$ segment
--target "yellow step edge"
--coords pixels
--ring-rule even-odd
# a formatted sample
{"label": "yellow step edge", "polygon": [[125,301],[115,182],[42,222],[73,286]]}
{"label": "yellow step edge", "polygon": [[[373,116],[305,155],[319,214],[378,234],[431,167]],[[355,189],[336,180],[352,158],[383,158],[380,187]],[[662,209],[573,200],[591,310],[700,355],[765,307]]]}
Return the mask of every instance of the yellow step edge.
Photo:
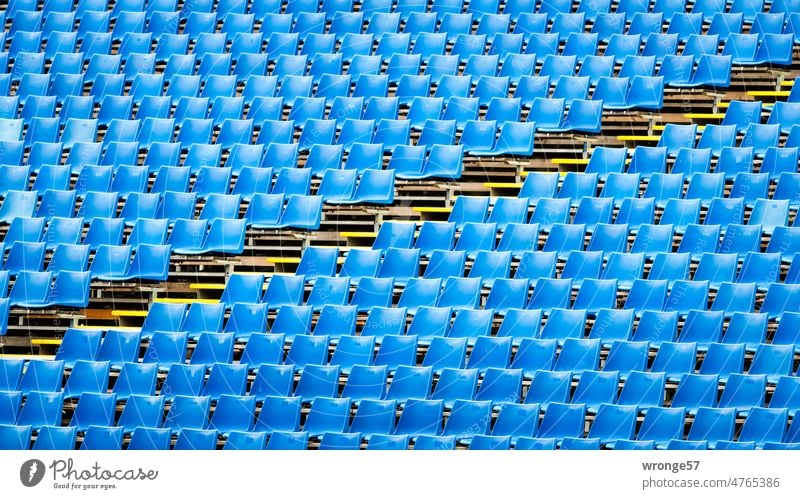
{"label": "yellow step edge", "polygon": [[529,174],[533,173],[546,174],[556,174],[560,176],[560,177],[564,177],[568,172],[564,171],[556,172],[552,172],[530,171],[522,171],[521,170],[520,175],[522,178],[526,178]]}
{"label": "yellow step edge", "polygon": [[555,158],[551,160],[551,164],[562,165],[583,165],[588,164],[589,160],[587,159],[562,158],[561,158]]}
{"label": "yellow step edge", "polygon": [[723,119],[726,115],[723,113],[687,113],[683,116],[688,119]]}
{"label": "yellow step edge", "polygon": [[746,95],[757,97],[787,97],[790,95],[790,91],[748,91]]}
{"label": "yellow step edge", "polygon": [[300,258],[298,257],[268,257],[267,260],[268,263],[298,263],[300,262]]}
{"label": "yellow step edge", "polygon": [[485,182],[483,185],[488,188],[521,188],[523,184],[522,183],[506,182]]}
{"label": "yellow step edge", "polygon": [[12,358],[33,359],[52,360],[56,357],[53,355],[49,355],[27,354],[0,354],[0,358]]}
{"label": "yellow step edge", "polygon": [[30,340],[32,345],[60,345],[62,341],[61,339],[45,338],[34,338]]}
{"label": "yellow step edge", "polygon": [[348,231],[343,232],[339,232],[339,236],[343,237],[362,238],[373,238],[377,236],[377,232],[370,232]]}
{"label": "yellow step edge", "polygon": [[203,299],[181,298],[157,298],[153,301],[164,303],[185,303],[189,304],[193,303],[214,304],[219,303],[219,300],[211,299]]}
{"label": "yellow step edge", "polygon": [[190,283],[190,289],[209,290],[224,290],[226,285],[218,283]]}
{"label": "yellow step edge", "polygon": [[730,102],[726,101],[722,102],[717,103],[717,107],[722,108],[729,108],[730,104]]}
{"label": "yellow step edge", "polygon": [[[653,128],[654,131],[662,131],[665,129],[665,125],[654,125]],[[698,125],[697,127],[698,131],[702,131],[705,127],[705,125]]]}
{"label": "yellow step edge", "polygon": [[617,140],[624,141],[656,141],[660,140],[660,136],[650,135],[643,136],[631,135],[621,135],[617,136]]}
{"label": "yellow step edge", "polygon": [[412,211],[419,213],[449,213],[453,210],[449,207],[412,207]]}
{"label": "yellow step edge", "polygon": [[784,87],[792,87],[794,86],[794,82],[795,80],[791,79],[793,80],[786,80],[782,81],[780,85]]}
{"label": "yellow step edge", "polygon": [[118,317],[146,317],[148,312],[146,311],[119,310],[112,310],[111,315]]}

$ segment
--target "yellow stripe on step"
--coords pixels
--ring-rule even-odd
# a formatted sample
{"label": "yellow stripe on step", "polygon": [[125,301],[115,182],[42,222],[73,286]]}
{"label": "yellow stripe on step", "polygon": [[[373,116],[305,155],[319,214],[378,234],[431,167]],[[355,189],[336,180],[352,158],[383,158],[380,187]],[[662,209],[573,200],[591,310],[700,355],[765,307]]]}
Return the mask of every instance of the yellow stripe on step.
{"label": "yellow stripe on step", "polygon": [[755,97],[787,97],[790,95],[790,91],[747,91],[747,95]]}
{"label": "yellow stripe on step", "polygon": [[658,141],[660,138],[660,136],[650,135],[643,136],[631,135],[621,135],[617,136],[617,140],[624,141]]}
{"label": "yellow stripe on step", "polygon": [[358,238],[373,238],[377,236],[377,232],[368,232],[348,231],[343,232],[338,233],[341,237]]}
{"label": "yellow stripe on step", "polygon": [[209,290],[224,290],[226,285],[219,283],[193,283],[189,285],[190,289]]}
{"label": "yellow stripe on step", "polygon": [[122,310],[112,310],[111,315],[118,317],[146,317],[148,312],[146,311]]}
{"label": "yellow stripe on step", "polygon": [[551,164],[562,165],[585,165],[589,163],[589,159],[575,158],[555,158],[551,160]]}
{"label": "yellow stripe on step", "polygon": [[723,119],[726,115],[723,113],[687,113],[683,116],[688,119]]}
{"label": "yellow stripe on step", "polygon": [[449,213],[453,210],[449,207],[412,207],[412,211],[419,213]]}
{"label": "yellow stripe on step", "polygon": [[31,345],[60,345],[62,341],[61,339],[47,338],[35,338],[31,339]]}
{"label": "yellow stripe on step", "polygon": [[523,184],[519,183],[509,182],[485,182],[483,185],[488,188],[521,188]]}
{"label": "yellow stripe on step", "polygon": [[546,172],[534,171],[523,171],[519,173],[522,178],[528,177],[527,176],[532,173],[549,174],[557,174],[561,177],[564,177],[568,172],[564,171],[556,172],[550,172],[544,171]]}
{"label": "yellow stripe on step", "polygon": [[300,258],[298,257],[268,257],[266,262],[273,263],[298,263],[300,262]]}

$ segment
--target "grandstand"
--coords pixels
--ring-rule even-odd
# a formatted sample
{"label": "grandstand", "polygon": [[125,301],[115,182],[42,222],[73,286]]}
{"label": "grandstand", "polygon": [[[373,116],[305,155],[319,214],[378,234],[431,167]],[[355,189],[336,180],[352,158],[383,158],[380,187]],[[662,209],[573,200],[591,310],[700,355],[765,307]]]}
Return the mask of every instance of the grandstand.
{"label": "grandstand", "polygon": [[1,13],[0,64],[0,449],[800,449],[800,159],[800,0],[178,0],[11,0]]}

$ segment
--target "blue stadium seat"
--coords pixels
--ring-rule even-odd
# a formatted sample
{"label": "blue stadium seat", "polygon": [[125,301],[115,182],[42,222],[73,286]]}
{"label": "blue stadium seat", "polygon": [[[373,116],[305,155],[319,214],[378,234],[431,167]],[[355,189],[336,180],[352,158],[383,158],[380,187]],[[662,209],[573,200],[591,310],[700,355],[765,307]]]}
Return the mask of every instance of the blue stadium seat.
{"label": "blue stadium seat", "polygon": [[654,372],[650,373],[639,371],[631,371],[626,378],[625,385],[620,393],[617,403],[621,405],[634,405],[638,407],[650,409],[659,407],[664,403],[663,394],[666,381],[666,374]]}
{"label": "blue stadium seat", "polygon": [[[569,222],[570,198],[561,198],[541,197],[536,204],[536,206],[529,222],[532,224],[538,224],[539,228],[542,232],[549,233],[555,224],[565,224]],[[548,191],[551,191],[550,186],[539,186],[544,188]]]}
{"label": "blue stadium seat", "polygon": [[[156,389],[157,365],[153,364],[141,364],[130,362],[123,362],[119,375],[113,391],[116,395],[118,400],[126,400],[141,396],[150,396],[154,394]],[[158,409],[156,418],[160,424],[163,410]],[[139,337],[137,333],[135,337],[136,341],[135,346],[138,351]],[[133,403],[129,410],[136,414]],[[138,352],[133,357],[138,357]],[[127,343],[126,347],[133,343]]]}
{"label": "blue stadium seat", "polygon": [[267,396],[264,400],[264,405],[268,410],[263,411],[255,423],[255,429],[258,431],[265,431],[269,434],[278,431],[296,431],[299,429],[300,409],[300,401],[299,397],[289,397]]}

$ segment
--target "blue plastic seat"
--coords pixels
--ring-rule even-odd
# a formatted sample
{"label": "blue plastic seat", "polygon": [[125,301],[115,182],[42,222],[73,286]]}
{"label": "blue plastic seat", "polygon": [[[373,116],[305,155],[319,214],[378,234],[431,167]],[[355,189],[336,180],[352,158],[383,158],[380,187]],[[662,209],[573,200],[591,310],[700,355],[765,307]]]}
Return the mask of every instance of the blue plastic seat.
{"label": "blue plastic seat", "polygon": [[299,432],[293,432],[275,431],[269,438],[266,449],[269,450],[305,450],[308,443],[308,433],[303,431]]}
{"label": "blue plastic seat", "polygon": [[175,303],[155,302],[152,306],[142,326],[142,332],[147,338],[158,331],[175,332],[181,331],[181,326],[184,322],[187,309],[187,304]]}
{"label": "blue plastic seat", "polygon": [[394,430],[394,434],[405,435],[439,435],[442,430],[441,425],[442,401],[430,401],[415,399],[409,399],[398,421],[397,426]]}
{"label": "blue plastic seat", "polygon": [[376,401],[382,398],[385,393],[386,377],[388,370],[386,365],[371,366],[361,365],[354,365],[350,370],[346,384],[342,392],[342,397],[353,399],[356,404],[368,401]]}
{"label": "blue plastic seat", "polygon": [[564,404],[555,402],[548,405],[543,419],[540,424],[537,434],[537,438],[549,438],[562,439],[566,437],[582,437],[584,430],[583,426],[585,410],[584,404]]}
{"label": "blue plastic seat", "polygon": [[631,371],[628,375],[623,388],[616,403],[623,405],[634,405],[640,408],[645,408],[649,409],[659,407],[663,404],[664,400],[663,394],[666,381],[666,374],[655,372],[649,373],[641,371]]}
{"label": "blue plastic seat", "polygon": [[468,256],[473,257],[480,250],[490,251],[494,250],[497,230],[497,223],[478,223],[466,222],[463,227],[456,242],[454,249],[457,251],[466,251]]}
{"label": "blue plastic seat", "polygon": [[685,231],[684,235],[678,248],[678,252],[689,252],[694,260],[699,260],[703,253],[709,252],[716,249],[719,244],[720,232],[720,225],[706,225],[688,224]]}
{"label": "blue plastic seat", "polygon": [[735,422],[735,410],[732,408],[724,409],[726,408],[715,409],[707,407],[702,407],[698,409],[696,417],[687,437],[689,441],[705,441],[713,447],[718,440],[731,440],[733,437]]}
{"label": "blue plastic seat", "polygon": [[548,233],[552,229],[555,224],[565,224],[569,222],[570,210],[570,198],[554,198],[542,197],[537,203],[529,223],[536,223],[542,231]]}
{"label": "blue plastic seat", "polygon": [[[117,382],[115,384],[113,392],[116,394],[118,400],[127,400],[136,397],[147,397],[151,396],[155,393],[158,370],[156,364],[141,364],[125,361],[122,365]],[[137,352],[133,355],[128,357],[135,359],[138,357],[139,337],[137,333],[135,337],[136,340],[135,345]],[[164,411],[159,409],[153,419],[160,423]],[[141,413],[133,404],[129,410],[135,415]],[[130,342],[124,345],[127,347],[134,343]]]}
{"label": "blue plastic seat", "polygon": [[[259,400],[265,399],[268,402],[270,396],[281,397],[286,397],[290,395],[292,391],[294,379],[294,365],[288,365],[262,364],[258,367],[255,379],[249,393],[258,397]],[[256,429],[263,429],[259,426],[263,416],[267,413],[262,413],[262,417],[256,422]],[[298,419],[299,417],[299,398],[297,399],[298,409]],[[281,344],[281,350],[280,355],[282,355],[282,341]]]}
{"label": "blue plastic seat", "polygon": [[27,425],[19,425],[21,426],[2,424],[0,427],[0,435],[3,439],[0,445],[3,450],[15,450],[17,451],[28,450],[30,446],[31,432],[31,426]]}
{"label": "blue plastic seat", "polygon": [[420,398],[425,399],[431,394],[432,375],[433,377],[432,367],[419,367],[400,365],[396,370],[393,379],[386,393],[385,400],[395,400],[399,404],[403,404],[410,399]]}
{"label": "blue plastic seat", "polygon": [[364,400],[358,405],[358,409],[350,427],[350,433],[359,433],[369,441],[373,435],[378,434],[390,433],[394,428],[395,400]]}
{"label": "blue plastic seat", "polygon": [[636,440],[650,440],[655,442],[656,446],[665,447],[673,438],[681,438],[684,434],[684,427],[685,409],[681,407],[664,408],[658,407],[648,409]]}
{"label": "blue plastic seat", "polygon": [[318,397],[334,397],[338,388],[339,370],[339,366],[320,366],[312,364],[307,364],[303,369],[303,373],[300,380],[297,385],[294,395],[299,398],[304,402],[308,402]]}
{"label": "blue plastic seat", "polygon": [[683,407],[691,414],[696,413],[699,408],[706,407],[715,407],[717,403],[717,388],[720,377],[716,374],[690,374],[682,375],[673,399],[673,405],[677,407]]}

